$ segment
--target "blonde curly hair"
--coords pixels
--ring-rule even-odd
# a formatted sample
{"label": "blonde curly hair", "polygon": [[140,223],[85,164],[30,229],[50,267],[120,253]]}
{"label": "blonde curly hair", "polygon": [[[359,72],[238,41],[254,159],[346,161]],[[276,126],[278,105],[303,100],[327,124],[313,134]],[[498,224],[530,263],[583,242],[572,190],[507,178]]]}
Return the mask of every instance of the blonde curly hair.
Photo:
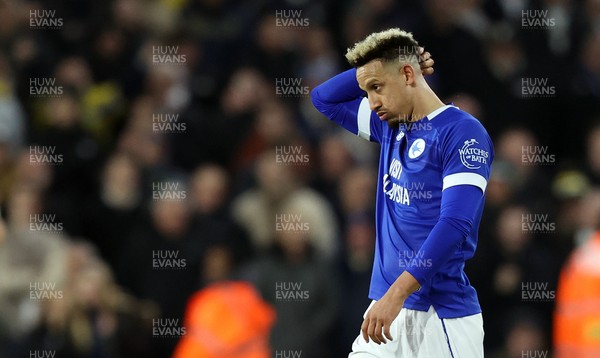
{"label": "blonde curly hair", "polygon": [[356,43],[352,48],[348,48],[347,52],[345,56],[350,65],[354,67],[360,67],[375,59],[380,59],[384,61],[390,61],[397,60],[400,62],[418,64],[418,43],[410,32],[407,32],[398,28],[393,28],[379,32],[372,33],[363,40]]}

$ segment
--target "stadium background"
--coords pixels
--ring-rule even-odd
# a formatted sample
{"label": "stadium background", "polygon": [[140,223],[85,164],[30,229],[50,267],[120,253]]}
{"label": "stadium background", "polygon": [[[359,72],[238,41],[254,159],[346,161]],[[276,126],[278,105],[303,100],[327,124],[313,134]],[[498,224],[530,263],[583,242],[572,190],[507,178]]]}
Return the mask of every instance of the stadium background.
{"label": "stadium background", "polygon": [[310,104],[309,89],[345,68],[344,49],[373,31],[395,26],[410,30],[435,59],[435,74],[427,80],[444,101],[452,102],[481,119],[494,141],[496,153],[476,256],[466,266],[484,309],[486,355],[497,357],[534,357],[552,353],[552,320],[559,272],[573,249],[587,240],[600,221],[600,2],[559,0],[537,1],[454,0],[258,1],[212,0],[3,1],[0,10],[0,199],[6,234],[0,242],[0,357],[28,357],[54,353],[58,357],[168,357],[184,332],[182,319],[189,297],[211,284],[231,279],[250,281],[277,313],[269,343],[274,357],[344,357],[358,331],[367,298],[374,239],[373,202],[376,185],[377,146],[367,144],[329,123]]}

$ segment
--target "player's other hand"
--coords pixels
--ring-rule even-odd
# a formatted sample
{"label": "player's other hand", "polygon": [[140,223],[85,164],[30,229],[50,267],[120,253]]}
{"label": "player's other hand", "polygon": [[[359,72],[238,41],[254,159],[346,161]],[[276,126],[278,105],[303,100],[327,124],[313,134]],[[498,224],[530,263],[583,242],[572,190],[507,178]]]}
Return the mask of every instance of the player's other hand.
{"label": "player's other hand", "polygon": [[433,74],[434,70],[433,65],[434,65],[434,61],[432,58],[430,53],[426,51],[423,47],[418,47],[419,55],[419,62],[421,70],[424,76],[425,75],[429,75]]}
{"label": "player's other hand", "polygon": [[402,308],[404,300],[394,296],[389,290],[379,301],[375,302],[369,311],[368,311],[361,327],[362,335],[366,342],[372,341],[377,344],[387,343],[386,338],[391,341],[393,338],[390,332],[390,328],[392,323],[399,313]]}

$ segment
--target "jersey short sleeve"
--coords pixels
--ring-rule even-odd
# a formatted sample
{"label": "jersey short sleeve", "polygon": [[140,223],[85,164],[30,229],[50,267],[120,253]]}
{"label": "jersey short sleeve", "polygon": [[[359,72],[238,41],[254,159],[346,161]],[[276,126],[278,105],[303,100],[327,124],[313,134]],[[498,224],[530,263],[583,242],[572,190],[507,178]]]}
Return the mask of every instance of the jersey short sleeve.
{"label": "jersey short sleeve", "polygon": [[382,122],[375,113],[376,112],[371,111],[368,100],[367,98],[362,98],[358,109],[357,116],[357,132],[358,136],[362,138],[370,141],[381,142],[381,138]]}
{"label": "jersey short sleeve", "polygon": [[443,138],[441,142],[443,187],[442,190],[459,185],[471,185],[479,187],[484,193],[490,176],[492,159],[494,155],[492,142],[487,132],[480,122],[472,117],[463,117],[461,116],[445,127],[442,133]]}

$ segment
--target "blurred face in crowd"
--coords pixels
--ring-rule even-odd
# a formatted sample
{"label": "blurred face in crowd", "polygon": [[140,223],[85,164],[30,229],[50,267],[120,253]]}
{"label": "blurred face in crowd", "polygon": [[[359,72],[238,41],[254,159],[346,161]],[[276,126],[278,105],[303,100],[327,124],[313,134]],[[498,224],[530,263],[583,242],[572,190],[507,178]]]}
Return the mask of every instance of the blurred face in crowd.
{"label": "blurred face in crowd", "polygon": [[103,174],[102,186],[103,194],[103,199],[110,201],[110,204],[122,207],[135,203],[131,200],[136,198],[139,191],[139,171],[133,162],[128,156],[121,154],[115,154],[106,164]]}
{"label": "blurred face in crowd", "polygon": [[497,222],[498,236],[500,243],[504,250],[510,253],[513,253],[521,251],[529,241],[529,237],[526,231],[523,230],[523,217],[528,214],[527,210],[522,207],[512,206],[505,209],[500,215]]}
{"label": "blurred face in crowd", "polygon": [[495,77],[500,80],[507,80],[513,78],[518,72],[522,70],[525,64],[523,52],[519,44],[515,41],[492,41],[487,44],[486,53],[486,59],[489,65],[488,66]]}
{"label": "blurred face in crowd", "polygon": [[340,195],[344,211],[348,213],[359,213],[369,209],[374,202],[374,194],[376,185],[375,180],[370,170],[363,168],[356,168],[351,170],[348,174],[342,177],[342,181],[340,187]]}
{"label": "blurred face in crowd", "polygon": [[505,161],[499,160],[494,162],[494,163],[486,191],[486,205],[500,206],[507,201],[510,200],[513,194],[512,175],[512,165]]}
{"label": "blurred face in crowd", "polygon": [[266,81],[257,70],[250,68],[243,68],[234,73],[226,89],[223,94],[221,101],[221,106],[226,113],[233,115],[243,113],[254,108],[265,99],[268,95],[269,90],[267,88]]}
{"label": "blurred face in crowd", "polygon": [[346,236],[347,246],[351,251],[362,252],[370,253],[373,249],[373,240],[375,236],[375,231],[373,227],[366,221],[362,222],[358,222],[349,224]]}
{"label": "blurred face in crowd", "polygon": [[348,251],[347,256],[350,265],[352,269],[362,271],[360,270],[368,271],[371,267],[373,255],[375,234],[375,228],[366,220],[360,220],[356,222],[350,222],[348,225],[345,237],[346,245]]}
{"label": "blurred face in crowd", "polygon": [[40,195],[38,191],[28,186],[21,186],[23,187],[13,189],[8,203],[9,219],[9,223],[12,229],[29,229],[30,219],[30,214],[37,214],[42,212],[42,207]]}
{"label": "blurred face in crowd", "polygon": [[379,60],[373,60],[362,66],[357,68],[357,80],[361,89],[367,92],[370,109],[376,113],[382,121],[386,121],[391,128],[395,128],[400,123],[411,117],[413,109],[413,101],[415,80],[416,72],[413,66],[409,64],[404,64],[398,67],[398,63],[392,61],[386,62]]}
{"label": "blurred face in crowd", "polygon": [[343,174],[348,171],[352,164],[352,159],[348,150],[341,139],[341,138],[334,136],[328,136],[319,144],[320,170],[326,178],[333,179],[341,178]]}
{"label": "blurred face in crowd", "polygon": [[92,247],[90,247],[86,244],[75,244],[70,247],[69,252],[70,260],[68,269],[70,273],[74,298],[84,307],[89,307],[98,305],[105,296],[104,289],[110,285],[112,279],[109,268],[101,261],[96,257]]}
{"label": "blurred face in crowd", "polygon": [[162,161],[165,153],[165,140],[160,136],[153,133],[151,128],[145,127],[149,120],[144,125],[142,120],[136,122],[136,126],[130,126],[124,130],[119,138],[118,149],[123,152],[131,156],[136,163],[143,167],[151,167]]}
{"label": "blurred face in crowd", "polygon": [[52,98],[48,101],[47,110],[50,117],[50,123],[54,126],[61,128],[70,128],[76,125],[79,120],[79,105],[75,97],[67,95],[68,96]]}
{"label": "blurred face in crowd", "polygon": [[537,327],[533,324],[526,322],[520,322],[510,330],[507,336],[505,346],[506,344],[507,357],[512,358],[519,358],[523,356],[523,352],[530,351],[543,350],[544,346],[544,333]]}
{"label": "blurred face in crowd", "polygon": [[258,36],[256,44],[269,53],[276,53],[284,51],[289,44],[295,40],[293,31],[279,31],[278,27],[273,25],[276,21],[276,16],[269,15],[263,17],[259,22],[257,34]]}
{"label": "blurred face in crowd", "polygon": [[57,80],[61,83],[78,89],[79,90],[84,90],[92,84],[93,82],[91,71],[87,62],[83,57],[68,57],[61,61],[57,67],[56,74]]}
{"label": "blurred face in crowd", "polygon": [[290,193],[294,185],[294,179],[290,167],[277,162],[276,154],[273,152],[267,152],[259,157],[257,168],[257,179],[262,190],[273,200],[278,200]]}
{"label": "blurred face in crowd", "polygon": [[501,136],[497,141],[497,157],[507,160],[512,165],[515,170],[522,171],[527,171],[534,167],[532,166],[523,165],[523,148],[530,148],[537,145],[537,140],[532,133],[525,129],[512,129],[502,134]]}
{"label": "blurred face in crowd", "polygon": [[202,262],[202,278],[205,283],[220,281],[227,279],[233,270],[233,256],[230,250],[224,246],[214,246],[207,249],[206,253]]}
{"label": "blurred face in crowd", "polygon": [[0,142],[0,167],[4,166],[10,163],[11,161],[10,149],[8,143],[4,142]]}
{"label": "blurred face in crowd", "polygon": [[22,184],[28,185],[40,190],[46,189],[51,184],[53,177],[53,167],[46,165],[32,165],[29,150],[23,150],[20,154],[17,164],[17,181]]}
{"label": "blurred face in crowd", "polygon": [[589,37],[585,42],[582,51],[582,61],[587,69],[597,74],[600,73],[600,36],[596,33],[592,33]]}
{"label": "blurred face in crowd", "polygon": [[592,170],[596,173],[600,173],[600,126],[596,126],[588,135],[587,146],[587,156],[589,165]]}
{"label": "blurred face in crowd", "polygon": [[119,154],[112,157],[107,163],[105,169],[103,178],[104,180],[104,185],[113,186],[117,188],[123,188],[127,189],[136,186],[139,176],[138,170],[130,158],[125,155],[119,155]]}
{"label": "blurred face in crowd", "polygon": [[203,213],[211,213],[219,209],[224,205],[227,198],[227,188],[229,180],[226,172],[221,167],[215,166],[204,166],[197,170],[192,180],[192,186],[193,204],[198,212]]}
{"label": "blurred face in crowd", "polygon": [[593,189],[586,193],[580,202],[578,207],[575,213],[575,218],[579,227],[590,229],[596,229],[600,228],[600,189]]}
{"label": "blurred face in crowd", "polygon": [[285,106],[278,102],[272,101],[274,102],[268,102],[262,105],[259,111],[257,119],[257,130],[260,134],[267,142],[276,144],[288,138],[293,134],[294,130],[292,122],[291,114]]}
{"label": "blurred face in crowd", "polygon": [[302,259],[306,253],[308,247],[309,239],[307,234],[302,232],[300,233],[284,231],[280,231],[276,237],[277,242],[280,247],[283,251],[286,257],[293,260],[298,259]]}
{"label": "blurred face in crowd", "polygon": [[178,239],[185,235],[187,231],[189,220],[189,212],[185,201],[171,200],[159,200],[154,202],[152,210],[152,217],[154,226],[158,231],[160,233],[168,239]]}

